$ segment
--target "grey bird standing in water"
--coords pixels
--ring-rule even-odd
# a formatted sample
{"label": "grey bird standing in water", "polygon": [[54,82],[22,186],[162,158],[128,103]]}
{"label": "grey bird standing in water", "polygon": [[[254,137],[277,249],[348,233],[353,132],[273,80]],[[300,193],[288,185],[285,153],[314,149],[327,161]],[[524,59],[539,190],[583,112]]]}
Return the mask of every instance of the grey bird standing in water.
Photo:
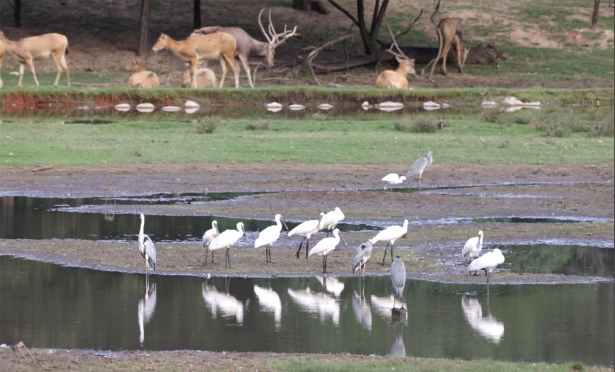
{"label": "grey bird standing in water", "polygon": [[406,179],[409,180],[414,174],[419,174],[419,181],[421,181],[423,171],[432,164],[433,160],[432,152],[428,150],[426,157],[422,157],[415,161],[406,175]]}
{"label": "grey bird standing in water", "polygon": [[[405,266],[402,260],[401,262],[400,256],[396,256],[396,260],[392,263],[391,267],[390,272],[393,288],[398,299],[402,302],[401,309],[404,310],[402,298],[407,276]],[[394,304],[393,309],[396,309]]]}

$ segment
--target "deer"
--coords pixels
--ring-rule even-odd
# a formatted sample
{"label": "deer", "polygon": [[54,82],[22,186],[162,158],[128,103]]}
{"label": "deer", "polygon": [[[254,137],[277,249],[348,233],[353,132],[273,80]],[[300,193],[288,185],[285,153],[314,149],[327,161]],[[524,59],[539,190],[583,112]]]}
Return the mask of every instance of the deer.
{"label": "deer", "polygon": [[[1,76],[1,71],[2,63],[6,50],[6,48],[3,42],[1,40],[0,43],[0,78]],[[0,83],[1,84],[1,80]],[[0,87],[1,89],[1,86]]]}
{"label": "deer", "polygon": [[[206,67],[206,63],[199,63],[199,68],[196,72],[196,78],[197,88],[205,89],[210,88],[215,88],[218,83],[215,75],[213,71]],[[181,79],[181,87],[189,87],[191,81],[190,70],[188,69],[183,75]],[[187,66],[191,66],[188,63]]]}
{"label": "deer", "polygon": [[463,73],[463,68],[465,64],[465,61],[469,52],[470,48],[463,48],[462,41],[462,31],[458,22],[451,18],[444,18],[439,22],[438,26],[440,41],[440,47],[442,51],[442,71],[443,75],[447,76],[446,65],[446,59],[451,47],[454,47],[457,55],[457,64],[460,73]]}
{"label": "deer", "polygon": [[[398,45],[389,25],[387,24],[388,29],[392,39],[391,46],[386,51],[395,56],[399,64],[398,68],[395,70],[385,70],[379,75],[376,81],[376,87],[380,89],[413,89],[408,87],[409,85],[406,75],[409,74],[415,75],[414,62],[415,60],[407,57],[401,50]],[[416,23],[422,14],[422,10],[418,17],[413,21],[408,30]],[[397,52],[393,51],[393,47],[397,48]]]}
{"label": "deer", "polygon": [[145,62],[141,58],[137,58],[127,65],[125,69],[129,71],[135,71],[129,78],[127,82],[127,86],[136,88],[147,89],[156,88],[160,86],[159,80],[157,74],[151,71],[146,71],[145,66]]}
{"label": "deer", "polygon": [[67,85],[70,86],[70,79],[68,67],[65,55],[68,53],[68,41],[65,35],[56,33],[52,33],[29,37],[24,38],[17,41],[11,41],[0,30],[0,40],[5,46],[7,51],[14,55],[20,61],[19,79],[18,86],[22,87],[22,81],[24,73],[25,67],[27,65],[33,76],[36,85],[39,85],[36,75],[33,61],[46,59],[52,57],[55,63],[57,70],[57,74],[54,85],[58,85],[62,72],[66,71]]}
{"label": "deer", "polygon": [[223,87],[225,78],[227,73],[227,68],[225,62],[229,64],[235,76],[235,89],[239,88],[239,77],[237,68],[234,58],[236,47],[236,42],[234,37],[226,33],[218,33],[206,35],[193,36],[181,41],[174,40],[166,34],[162,33],[155,44],[152,49],[155,52],[166,48],[176,55],[190,63],[191,88],[196,88],[196,71],[198,67],[198,61],[208,59],[218,59],[222,68],[222,76],[219,84],[219,88]]}
{"label": "deer", "polygon": [[269,21],[268,32],[266,32],[261,20],[264,8],[259,12],[258,22],[262,32],[268,42],[262,42],[250,36],[247,32],[240,28],[236,27],[224,27],[218,26],[204,27],[193,31],[192,35],[206,34],[210,34],[222,32],[230,34],[235,38],[237,46],[236,55],[244,69],[246,73],[250,87],[254,88],[254,83],[251,76],[251,72],[248,63],[248,56],[251,55],[264,57],[264,61],[267,68],[273,67],[274,63],[275,49],[289,38],[296,35],[297,26],[291,31],[287,31],[285,24],[283,33],[277,34],[271,19],[271,11],[269,11]]}

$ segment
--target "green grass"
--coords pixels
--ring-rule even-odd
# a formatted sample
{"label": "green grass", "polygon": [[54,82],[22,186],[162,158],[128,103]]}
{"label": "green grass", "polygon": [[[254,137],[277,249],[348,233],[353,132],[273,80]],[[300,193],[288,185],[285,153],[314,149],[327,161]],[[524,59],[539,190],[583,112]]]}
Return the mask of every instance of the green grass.
{"label": "green grass", "polygon": [[[316,164],[338,163],[347,164],[366,164],[405,163],[430,150],[434,152],[438,163],[463,164],[545,164],[568,163],[613,163],[613,136],[587,137],[587,133],[574,131],[561,138],[548,137],[533,125],[513,124],[515,114],[502,114],[503,119],[496,123],[485,122],[479,114],[447,120],[448,127],[433,133],[414,133],[399,130],[391,119],[376,118],[315,120],[310,118],[302,120],[259,119],[268,123],[266,130],[250,130],[249,126],[255,123],[255,119],[223,119],[213,134],[201,135],[196,133],[193,122],[172,122],[163,117],[134,121],[117,120],[114,124],[100,125],[64,124],[46,119],[11,122],[0,124],[0,164],[13,166],[49,164],[57,165],[119,163],[217,162],[264,163],[289,162]],[[535,114],[537,119],[555,114],[545,112]],[[594,120],[604,120],[594,113]]]}

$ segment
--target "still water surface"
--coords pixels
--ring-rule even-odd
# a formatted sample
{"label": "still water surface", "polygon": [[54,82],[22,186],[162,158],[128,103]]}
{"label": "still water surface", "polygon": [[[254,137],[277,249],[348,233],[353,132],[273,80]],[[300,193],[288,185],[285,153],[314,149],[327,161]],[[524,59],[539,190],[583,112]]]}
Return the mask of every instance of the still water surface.
{"label": "still water surface", "polygon": [[580,361],[587,364],[614,365],[614,283],[571,285],[491,285],[488,297],[485,285],[441,284],[408,280],[405,289],[407,317],[395,318],[391,316],[392,303],[389,277],[366,278],[362,286],[359,278],[328,278],[325,290],[322,278],[233,279],[168,276],[152,276],[150,291],[146,295],[144,275],[113,273],[66,267],[2,256],[0,260],[0,342],[12,344],[21,340],[31,347],[84,348],[107,350],[172,350],[177,349],[368,354],[470,359],[483,358],[535,362]]}

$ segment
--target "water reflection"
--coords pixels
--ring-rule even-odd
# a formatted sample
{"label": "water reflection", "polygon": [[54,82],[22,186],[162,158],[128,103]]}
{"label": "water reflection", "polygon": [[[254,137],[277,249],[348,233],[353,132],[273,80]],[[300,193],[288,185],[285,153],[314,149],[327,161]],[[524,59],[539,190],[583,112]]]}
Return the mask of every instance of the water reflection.
{"label": "water reflection", "polygon": [[316,275],[316,279],[320,282],[324,290],[332,294],[336,297],[340,296],[345,286],[345,284],[334,277],[330,276]]}
{"label": "water reflection", "polygon": [[146,287],[145,296],[139,301],[138,308],[138,320],[140,333],[139,340],[141,346],[143,346],[144,340],[145,338],[144,325],[150,322],[155,310],[157,297],[156,294],[156,283],[153,283],[150,288]]}
{"label": "water reflection", "polygon": [[216,289],[214,285],[210,285],[203,281],[202,286],[202,296],[204,300],[214,319],[217,318],[219,312],[221,317],[230,318],[234,318],[238,325],[242,325],[244,318],[244,304],[236,298],[227,292],[221,292]]}
{"label": "water reflection", "polygon": [[318,316],[321,322],[324,322],[325,320],[330,318],[334,325],[338,327],[340,320],[340,306],[335,299],[324,293],[312,292],[309,287],[304,290],[294,290],[290,288],[288,290],[291,300],[298,305],[301,310]]}
{"label": "water reflection", "polygon": [[372,316],[371,309],[365,298],[363,294],[360,295],[356,290],[353,293],[352,306],[354,314],[357,320],[361,325],[363,327],[369,331],[373,330],[372,329]]}
{"label": "water reflection", "polygon": [[254,292],[258,299],[260,307],[261,308],[268,312],[272,312],[274,314],[274,318],[276,329],[280,327],[281,323],[282,313],[282,304],[279,295],[275,291],[270,288],[264,288],[254,284]]}
{"label": "water reflection", "polygon": [[397,324],[394,324],[393,327],[394,341],[391,347],[390,355],[398,357],[406,357],[406,351],[404,342],[403,335],[404,324],[403,323],[399,325],[400,330],[396,331]]}
{"label": "water reflection", "polygon": [[[408,311],[393,311],[395,305],[399,305],[401,301],[397,301],[393,295],[381,297],[376,296],[372,294],[371,299],[372,305],[380,316],[385,319],[389,320],[393,323],[399,322],[400,320],[407,321]],[[402,307],[407,309],[407,306],[405,302],[401,302]]]}
{"label": "water reflection", "polygon": [[504,334],[504,324],[491,315],[488,305],[488,315],[483,318],[481,303],[475,298],[467,297],[465,294],[462,298],[462,310],[467,321],[473,329],[486,339],[496,344],[499,343]]}

